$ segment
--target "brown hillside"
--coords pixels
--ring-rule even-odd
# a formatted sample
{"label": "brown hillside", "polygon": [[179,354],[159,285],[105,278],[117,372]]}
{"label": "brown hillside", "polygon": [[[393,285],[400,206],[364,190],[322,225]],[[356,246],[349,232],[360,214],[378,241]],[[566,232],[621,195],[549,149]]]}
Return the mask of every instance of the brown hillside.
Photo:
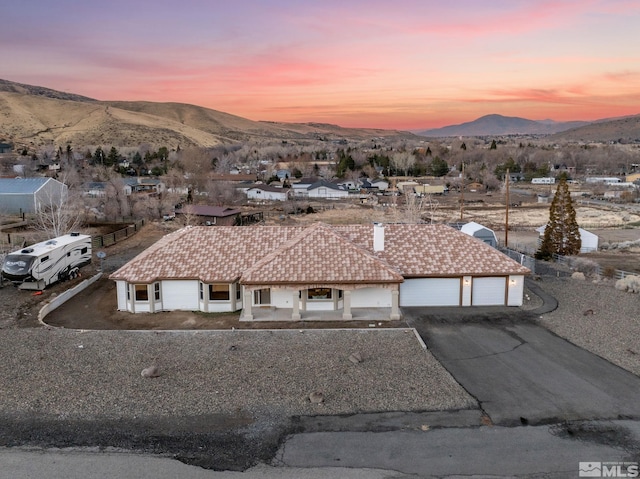
{"label": "brown hillside", "polygon": [[412,133],[389,130],[349,129],[327,124],[295,124],[255,121],[210,109],[188,104],[143,102],[99,101],[63,92],[0,80],[0,141],[13,142],[18,149],[24,146],[36,148],[43,145],[63,146],[69,144],[79,147],[103,146],[136,147],[145,143],[155,147],[166,146],[170,148],[195,146],[210,147],[218,144],[261,139],[271,140],[338,139],[343,138],[364,139],[378,136],[393,137],[413,137]]}
{"label": "brown hillside", "polygon": [[626,143],[640,142],[640,115],[638,115],[624,118],[599,122],[562,132],[551,136],[550,138],[556,141],[585,142],[603,142],[618,141]]}

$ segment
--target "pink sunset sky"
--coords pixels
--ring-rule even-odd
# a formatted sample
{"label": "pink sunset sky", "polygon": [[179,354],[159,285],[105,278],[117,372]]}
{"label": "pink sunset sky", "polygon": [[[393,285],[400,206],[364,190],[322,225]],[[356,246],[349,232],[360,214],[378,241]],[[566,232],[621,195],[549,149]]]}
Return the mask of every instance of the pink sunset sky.
{"label": "pink sunset sky", "polygon": [[535,119],[592,120],[640,113],[640,2],[636,0],[448,0],[315,0],[180,0],[112,0],[97,2],[82,0],[20,0],[3,9],[0,33],[0,78],[75,93],[102,100],[137,100],[191,103],[255,120],[334,123],[342,126],[405,129],[430,128],[469,121],[491,113]]}

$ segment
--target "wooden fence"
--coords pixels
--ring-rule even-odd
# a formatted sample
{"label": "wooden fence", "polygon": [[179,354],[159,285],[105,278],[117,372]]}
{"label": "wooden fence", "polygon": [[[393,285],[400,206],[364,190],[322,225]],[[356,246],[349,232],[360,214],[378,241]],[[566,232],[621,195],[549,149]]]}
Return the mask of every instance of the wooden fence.
{"label": "wooden fence", "polygon": [[[611,277],[615,279],[622,279],[628,276],[640,276],[640,274],[611,268],[604,268],[598,264],[591,260],[588,260],[588,266],[593,268],[593,271],[589,272],[600,277]],[[553,258],[555,262],[565,265],[573,269],[578,269],[578,267],[585,268],[586,260],[585,258],[572,256],[564,256],[553,254]]]}
{"label": "wooden fence", "polygon": [[139,220],[126,227],[108,234],[96,236],[92,236],[92,246],[94,249],[108,247],[131,236],[141,229],[144,224],[144,220]]}

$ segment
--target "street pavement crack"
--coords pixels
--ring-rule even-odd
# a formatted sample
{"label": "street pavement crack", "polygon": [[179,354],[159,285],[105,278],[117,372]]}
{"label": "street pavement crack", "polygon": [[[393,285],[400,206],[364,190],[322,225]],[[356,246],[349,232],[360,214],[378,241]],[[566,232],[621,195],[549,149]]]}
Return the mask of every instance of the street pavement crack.
{"label": "street pavement crack", "polygon": [[526,344],[526,342],[521,342],[512,348],[504,351],[500,351],[487,354],[464,358],[458,358],[446,360],[447,363],[462,361],[472,360],[485,358],[510,353],[514,351],[520,347]]}

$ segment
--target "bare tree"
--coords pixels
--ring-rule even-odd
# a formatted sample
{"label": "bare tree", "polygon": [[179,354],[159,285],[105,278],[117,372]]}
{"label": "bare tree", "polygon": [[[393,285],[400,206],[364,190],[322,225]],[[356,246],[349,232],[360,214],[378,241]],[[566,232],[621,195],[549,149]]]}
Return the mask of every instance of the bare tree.
{"label": "bare tree", "polygon": [[434,199],[432,195],[420,196],[410,193],[404,196],[405,202],[400,207],[396,208],[397,222],[402,223],[416,224],[425,222],[424,217],[428,216],[431,223],[435,223],[435,215],[440,204]]}
{"label": "bare tree", "polygon": [[390,162],[397,174],[398,170],[402,171],[405,177],[407,175],[407,171],[414,166],[415,162],[415,157],[412,153],[404,151],[405,152],[399,152],[392,154],[390,158]]}
{"label": "bare tree", "polygon": [[53,188],[46,189],[40,199],[35,212],[35,228],[46,233],[48,237],[57,237],[68,233],[74,230],[83,222],[85,215],[83,201],[77,189],[70,190],[63,180],[64,189],[56,192]]}

